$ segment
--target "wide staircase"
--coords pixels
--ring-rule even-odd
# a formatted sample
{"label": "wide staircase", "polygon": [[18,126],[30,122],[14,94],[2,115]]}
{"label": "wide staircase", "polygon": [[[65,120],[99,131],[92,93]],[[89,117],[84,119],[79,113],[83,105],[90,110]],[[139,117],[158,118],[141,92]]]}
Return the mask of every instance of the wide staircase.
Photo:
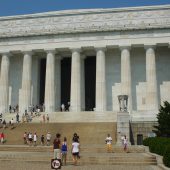
{"label": "wide staircase", "polygon": [[[8,161],[17,162],[21,162],[35,164],[42,164],[45,166],[50,165],[50,161],[53,157],[52,143],[51,141],[51,146],[40,146],[40,138],[41,134],[46,135],[48,131],[52,134],[52,142],[56,133],[61,133],[61,140],[66,136],[68,140],[69,151],[68,154],[68,165],[72,165],[72,157],[70,152],[72,137],[75,132],[80,136],[81,149],[80,154],[81,157],[79,161],[79,166],[96,165],[105,165],[107,166],[120,165],[126,168],[126,166],[147,166],[152,166],[156,167],[157,164],[156,157],[151,155],[146,152],[144,146],[129,146],[127,152],[124,152],[122,146],[113,145],[113,150],[111,153],[107,153],[105,143],[105,139],[108,133],[110,133],[113,139],[113,144],[117,143],[116,142],[116,122],[92,122],[86,123],[80,122],[82,123],[27,123],[15,124],[14,128],[9,127],[4,130],[5,135],[7,140],[5,144],[0,144],[0,163],[2,164]],[[38,141],[37,146],[29,146],[23,144],[23,136],[24,132],[28,132],[37,133],[38,137]]]}

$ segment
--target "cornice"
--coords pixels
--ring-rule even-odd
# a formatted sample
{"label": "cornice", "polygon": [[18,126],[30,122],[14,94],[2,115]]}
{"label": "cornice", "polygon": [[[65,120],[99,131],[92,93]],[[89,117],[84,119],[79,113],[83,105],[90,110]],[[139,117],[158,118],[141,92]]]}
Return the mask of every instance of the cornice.
{"label": "cornice", "polygon": [[130,8],[104,9],[99,9],[77,10],[62,11],[43,13],[26,15],[6,17],[0,17],[0,38],[7,37],[12,37],[33,36],[42,35],[71,34],[89,32],[117,31],[126,30],[132,30],[155,29],[161,29],[170,28],[170,5],[165,5],[163,6],[136,7]]}

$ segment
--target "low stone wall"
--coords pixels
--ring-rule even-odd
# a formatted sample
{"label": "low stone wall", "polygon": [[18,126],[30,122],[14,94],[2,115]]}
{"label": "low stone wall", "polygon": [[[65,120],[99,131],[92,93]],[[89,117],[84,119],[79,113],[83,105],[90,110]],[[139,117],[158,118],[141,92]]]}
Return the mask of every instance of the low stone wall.
{"label": "low stone wall", "polygon": [[133,140],[135,145],[139,144],[143,144],[141,143],[142,138],[144,139],[150,136],[150,138],[153,134],[152,130],[154,130],[154,126],[158,124],[157,123],[156,121],[152,121],[148,122],[149,121],[145,122],[131,122],[131,134],[132,140]]}

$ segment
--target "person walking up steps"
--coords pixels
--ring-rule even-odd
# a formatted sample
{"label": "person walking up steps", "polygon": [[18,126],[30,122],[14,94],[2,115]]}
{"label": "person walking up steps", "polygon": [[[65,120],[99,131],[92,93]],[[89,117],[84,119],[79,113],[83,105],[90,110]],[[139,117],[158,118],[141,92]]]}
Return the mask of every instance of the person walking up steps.
{"label": "person walking up steps", "polygon": [[37,135],[38,134],[34,133],[33,138],[34,142],[34,146],[38,145],[37,144]]}
{"label": "person walking up steps", "polygon": [[78,157],[80,149],[80,145],[77,138],[75,138],[72,144],[72,150],[71,148],[72,152],[73,160],[74,165],[77,165],[78,161]]}
{"label": "person walking up steps", "polygon": [[56,137],[53,142],[54,155],[54,159],[61,159],[61,145],[60,136],[62,136],[58,133],[57,132]]}
{"label": "person walking up steps", "polygon": [[64,142],[63,140],[61,148],[62,156],[62,166],[64,161],[64,165],[66,165],[67,157],[67,150],[68,152],[67,143],[67,139],[68,138],[64,137]]}

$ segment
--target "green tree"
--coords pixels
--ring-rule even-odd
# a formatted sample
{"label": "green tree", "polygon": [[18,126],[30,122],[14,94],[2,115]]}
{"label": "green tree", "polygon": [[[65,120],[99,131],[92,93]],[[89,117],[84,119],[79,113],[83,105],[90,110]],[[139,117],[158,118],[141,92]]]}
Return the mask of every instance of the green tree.
{"label": "green tree", "polygon": [[166,101],[164,102],[164,106],[160,106],[159,113],[157,114],[158,124],[157,126],[154,126],[156,130],[153,130],[153,133],[154,131],[157,135],[158,136],[170,137],[170,103]]}

